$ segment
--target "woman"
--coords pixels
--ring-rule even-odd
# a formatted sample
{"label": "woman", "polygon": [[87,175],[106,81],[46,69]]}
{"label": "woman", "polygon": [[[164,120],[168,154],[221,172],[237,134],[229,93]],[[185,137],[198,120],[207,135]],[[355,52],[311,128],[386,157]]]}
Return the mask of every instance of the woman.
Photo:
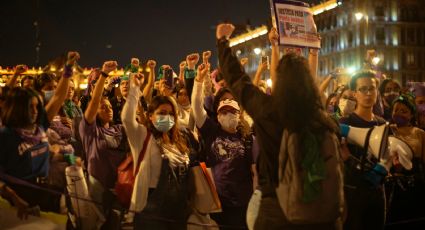
{"label": "woman", "polygon": [[44,73],[39,76],[38,77],[33,88],[41,94],[43,95],[44,101],[47,105],[47,102],[51,99],[55,92],[55,90],[57,87],[57,83],[52,74]]}
{"label": "woman", "polygon": [[180,128],[184,129],[188,129],[192,131],[194,130],[194,126],[193,115],[191,108],[190,102],[187,90],[184,86],[176,86],[175,92],[177,105],[178,105],[178,113]]}
{"label": "woman", "polygon": [[198,74],[195,79],[192,97],[192,109],[194,113],[195,121],[203,139],[206,147],[207,163],[212,169],[213,174],[218,193],[222,206],[222,212],[211,216],[218,224],[230,226],[246,227],[246,218],[245,214],[247,209],[248,203],[254,187],[253,183],[255,174],[255,167],[252,144],[253,144],[253,138],[252,133],[242,128],[240,119],[241,109],[236,101],[224,97],[234,98],[229,92],[218,93],[216,101],[218,103],[216,111],[217,115],[217,122],[208,116],[203,106],[202,99],[202,85],[207,74],[208,68],[203,64],[198,67]]}
{"label": "woman", "polygon": [[[283,56],[276,69],[271,69],[277,76],[273,86],[271,98],[262,92],[252,84],[250,78],[242,69],[237,59],[232,53],[228,45],[228,39],[234,30],[234,26],[229,24],[222,24],[217,27],[219,62],[225,78],[236,98],[254,120],[254,125],[260,146],[259,165],[259,182],[262,192],[262,198],[258,215],[255,225],[255,229],[331,229],[335,228],[333,222],[314,225],[296,225],[291,223],[286,219],[277,199],[276,188],[279,183],[278,168],[278,155],[283,132],[285,130],[300,137],[299,145],[304,153],[306,151],[303,146],[309,146],[303,142],[312,138],[318,139],[326,132],[335,133],[337,129],[334,123],[326,114],[323,108],[319,93],[311,74],[307,60],[292,53]],[[335,196],[335,202],[339,202],[342,196]],[[273,39],[273,43],[277,43],[278,35]],[[336,159],[340,159],[338,155],[335,155]]]}
{"label": "woman", "polygon": [[[423,208],[425,204],[423,197],[425,190],[425,182],[424,178],[425,174],[424,168],[425,160],[425,132],[419,128],[415,127],[416,121],[415,117],[416,109],[413,98],[408,95],[402,95],[393,100],[392,108],[392,119],[395,123],[390,126],[393,134],[407,143],[413,151],[414,155],[412,161],[413,165],[412,170],[408,171],[396,166],[392,170],[392,175],[386,185],[389,196],[389,204],[388,223],[406,220],[420,218],[425,215]],[[424,221],[420,223],[416,222],[410,227],[417,226]]]}
{"label": "woman", "polygon": [[401,88],[399,83],[392,79],[386,79],[384,80],[383,80],[379,87],[379,92],[382,97],[382,102],[384,107],[384,111],[383,118],[388,121],[390,121],[392,113],[391,108],[392,103],[400,94],[400,92]]}
{"label": "woman", "polygon": [[89,177],[88,184],[89,191],[92,199],[99,203],[103,204],[103,208],[99,206],[100,210],[104,213],[108,220],[111,220],[112,216],[108,217],[112,201],[112,195],[109,190],[114,188],[117,176],[117,169],[119,165],[125,157],[128,150],[126,137],[122,125],[115,125],[112,123],[113,119],[113,112],[112,107],[107,97],[102,97],[105,81],[111,71],[115,70],[117,65],[115,61],[108,61],[103,64],[102,70],[95,69],[95,75],[100,75],[93,91],[92,96],[79,127],[79,131],[85,153],[86,153]]}
{"label": "woman", "polygon": [[[144,157],[140,165],[139,172],[136,176],[131,202],[130,209],[137,211],[134,220],[134,229],[186,229],[186,222],[189,212],[187,204],[188,200],[188,193],[187,178],[190,161],[190,149],[186,140],[179,128],[179,121],[177,113],[177,106],[173,98],[168,96],[158,96],[154,97],[149,105],[146,117],[146,125],[140,124],[136,121],[136,110],[141,94],[140,89],[140,82],[135,76],[131,76],[130,88],[126,103],[122,112],[122,121],[127,133],[130,146],[134,161],[137,162],[139,157]],[[143,148],[144,142],[147,142],[145,154],[141,156],[140,153]],[[157,218],[164,218],[172,222],[162,221]]]}
{"label": "woman", "polygon": [[[49,148],[46,133],[49,123],[57,113],[65,99],[70,77],[72,77],[72,67],[79,58],[79,54],[75,52],[69,52],[67,62],[64,73],[58,84],[57,90],[45,107],[39,94],[32,89],[16,88],[11,89],[5,100],[2,112],[2,120],[5,127],[0,130],[0,172],[43,187],[48,186],[46,177],[49,171]],[[8,186],[16,192],[24,201],[28,202],[24,209],[31,207],[39,206],[43,211],[52,211],[59,212],[60,208],[60,196],[50,194],[42,190],[36,190],[29,187],[17,184],[16,181],[6,181]]]}
{"label": "woman", "polygon": [[353,95],[353,92],[346,86],[345,85],[342,89],[342,92],[339,94],[338,107],[341,114],[341,117],[347,117],[355,110],[356,106],[356,100]]}

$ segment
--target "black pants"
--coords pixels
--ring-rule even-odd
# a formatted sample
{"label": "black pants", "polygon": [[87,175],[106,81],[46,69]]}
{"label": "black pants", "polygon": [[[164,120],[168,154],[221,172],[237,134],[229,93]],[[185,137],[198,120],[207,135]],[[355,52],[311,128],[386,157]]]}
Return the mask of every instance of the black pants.
{"label": "black pants", "polygon": [[310,229],[319,230],[332,230],[336,229],[335,223],[321,224],[301,225],[297,225],[289,223],[284,214],[279,204],[277,197],[263,197],[261,201],[259,211],[254,227],[255,230],[278,230],[282,229],[293,230],[312,230]]}
{"label": "black pants", "polygon": [[246,218],[247,207],[230,207],[222,206],[222,212],[218,213],[214,213],[210,214],[211,218],[215,221],[216,221],[218,225],[222,225],[224,226],[219,228],[222,229],[247,229]]}
{"label": "black pants", "polygon": [[[414,184],[410,186],[406,184],[402,187],[398,184],[387,184],[386,188],[388,200],[388,205],[387,224],[386,229],[397,229],[401,228],[408,229],[413,229],[421,226],[420,230],[421,229],[425,229],[425,220],[423,219],[425,216],[425,201],[424,197],[425,193],[425,182],[420,182]],[[405,221],[408,223],[401,223]]]}
{"label": "black pants", "polygon": [[156,188],[149,193],[146,206],[141,213],[136,213],[134,220],[134,228],[135,230],[139,229],[166,230],[170,229],[183,230],[187,228],[187,220],[189,212],[188,203],[187,174],[179,175],[177,171],[173,173],[169,166],[168,160],[163,160],[162,164],[160,177]]}
{"label": "black pants", "polygon": [[347,218],[344,224],[344,230],[365,230],[369,229],[374,230],[379,230],[384,229],[385,219],[385,195],[383,187],[378,189],[370,188],[359,187],[355,188],[344,187],[347,209]]}

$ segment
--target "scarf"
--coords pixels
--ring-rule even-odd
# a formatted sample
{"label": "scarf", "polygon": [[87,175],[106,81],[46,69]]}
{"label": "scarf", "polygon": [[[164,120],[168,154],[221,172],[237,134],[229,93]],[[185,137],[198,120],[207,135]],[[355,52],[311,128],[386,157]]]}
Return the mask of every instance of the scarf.
{"label": "scarf", "polygon": [[26,151],[34,146],[39,144],[43,142],[48,142],[47,136],[45,132],[42,128],[38,127],[37,127],[35,131],[18,128],[14,130],[16,131],[18,135],[22,140],[18,147],[18,151],[19,155],[21,155]]}
{"label": "scarf", "polygon": [[322,192],[321,187],[321,182],[326,176],[325,162],[320,152],[320,145],[321,141],[313,134],[307,130],[303,139],[303,151],[304,155],[301,164],[302,168],[305,172],[303,180],[304,181],[303,190],[304,190],[302,200],[307,203],[315,200]]}
{"label": "scarf", "polygon": [[63,110],[66,116],[72,119],[72,118],[76,117],[78,109],[78,107],[71,101],[73,100],[67,100],[64,102],[63,109]]}
{"label": "scarf", "polygon": [[188,166],[189,164],[189,158],[188,154],[184,153],[181,153],[179,149],[174,145],[172,144],[167,144],[161,143],[158,145],[162,150],[163,154],[167,157],[169,161],[169,165],[173,168],[175,168],[181,165]]}

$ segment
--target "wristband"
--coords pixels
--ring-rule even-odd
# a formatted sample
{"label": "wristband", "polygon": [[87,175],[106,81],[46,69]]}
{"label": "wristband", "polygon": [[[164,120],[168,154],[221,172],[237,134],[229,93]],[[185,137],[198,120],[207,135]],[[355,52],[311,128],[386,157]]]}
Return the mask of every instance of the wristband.
{"label": "wristband", "polygon": [[72,77],[73,73],[72,65],[65,65],[64,68],[63,77],[68,78]]}
{"label": "wristband", "polygon": [[107,72],[101,71],[100,75],[103,77],[107,78],[109,75],[110,74],[105,73]]}

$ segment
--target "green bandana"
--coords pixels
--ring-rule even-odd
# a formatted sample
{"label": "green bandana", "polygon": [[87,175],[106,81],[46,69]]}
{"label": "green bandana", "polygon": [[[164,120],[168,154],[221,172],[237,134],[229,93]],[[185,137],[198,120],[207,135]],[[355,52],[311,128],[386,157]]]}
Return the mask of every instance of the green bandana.
{"label": "green bandana", "polygon": [[303,171],[305,171],[304,178],[304,184],[303,201],[307,203],[315,200],[322,192],[321,187],[321,182],[326,176],[325,162],[320,152],[320,145],[321,141],[318,137],[314,135],[309,131],[307,131],[303,139],[303,144],[302,142],[304,156],[301,163]]}

